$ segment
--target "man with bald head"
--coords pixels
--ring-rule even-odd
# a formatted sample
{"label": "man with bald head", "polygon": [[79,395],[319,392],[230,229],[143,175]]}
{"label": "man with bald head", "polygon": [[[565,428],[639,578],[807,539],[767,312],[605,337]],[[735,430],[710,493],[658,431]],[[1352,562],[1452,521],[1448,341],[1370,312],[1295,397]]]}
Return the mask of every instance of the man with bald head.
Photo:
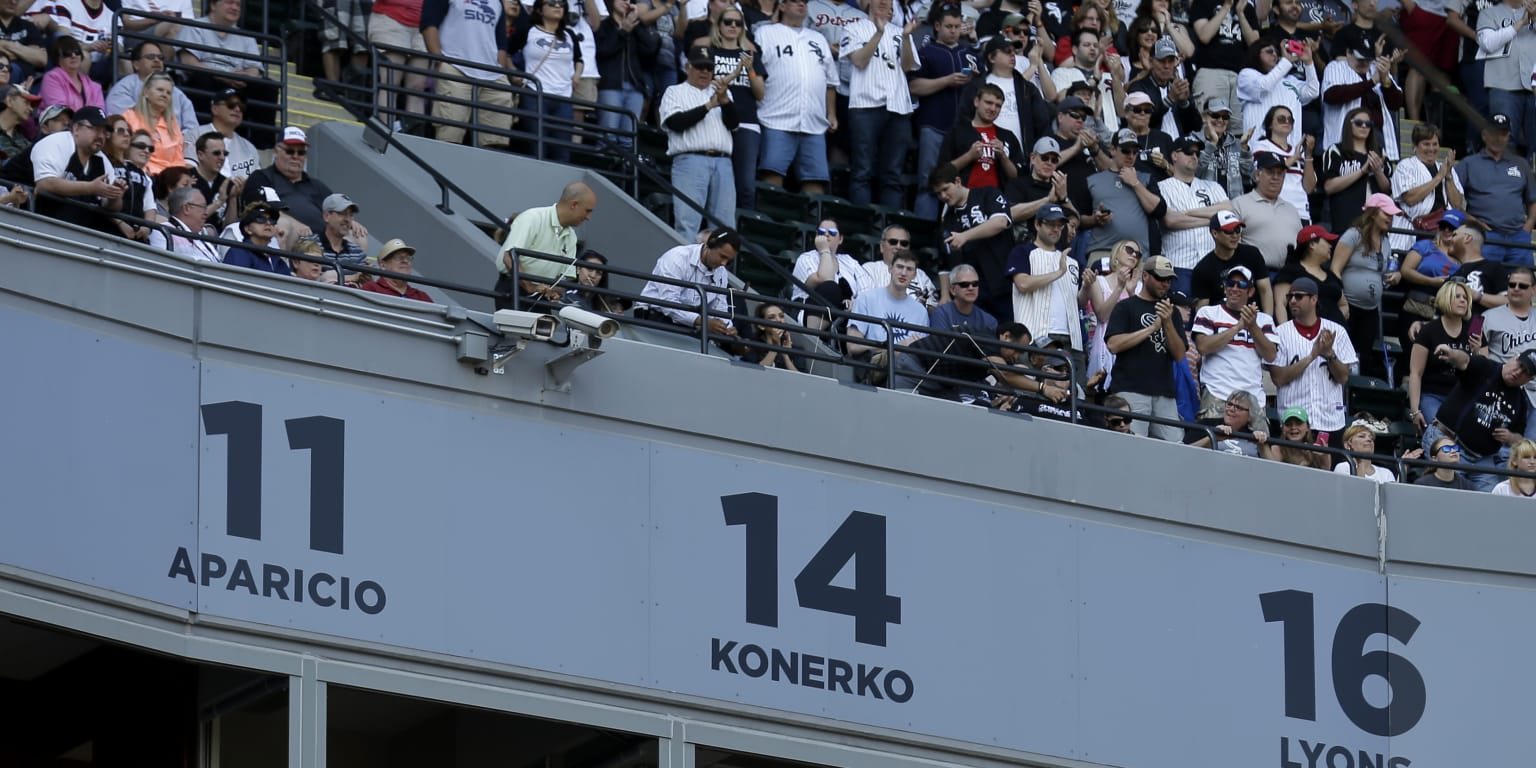
{"label": "man with bald head", "polygon": [[[528,209],[517,215],[508,225],[508,233],[502,247],[499,265],[500,275],[495,288],[498,295],[495,302],[497,309],[512,309],[514,292],[523,298],[520,308],[531,309],[559,303],[566,288],[561,281],[574,281],[577,240],[575,229],[590,218],[596,206],[595,192],[586,183],[574,182],[565,187],[558,201],[551,206]],[[539,257],[515,253],[516,248],[548,255]],[[517,258],[517,285],[513,284],[513,256]]]}

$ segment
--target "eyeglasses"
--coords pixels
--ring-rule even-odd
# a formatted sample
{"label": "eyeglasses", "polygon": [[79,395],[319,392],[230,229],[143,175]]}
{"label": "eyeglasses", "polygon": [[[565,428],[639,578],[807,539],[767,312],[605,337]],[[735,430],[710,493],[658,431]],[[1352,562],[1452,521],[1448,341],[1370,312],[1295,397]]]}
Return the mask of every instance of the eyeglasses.
{"label": "eyeglasses", "polygon": [[824,236],[835,237],[839,235],[839,230],[836,228],[818,228],[817,233]]}
{"label": "eyeglasses", "polygon": [[1299,292],[1292,292],[1285,295],[1288,300],[1300,300],[1306,298],[1315,298],[1313,295]]}
{"label": "eyeglasses", "polygon": [[1140,106],[1129,108],[1128,112],[1134,114],[1151,114],[1153,111],[1152,107]]}
{"label": "eyeglasses", "polygon": [[1115,428],[1123,427],[1129,424],[1130,420],[1128,418],[1120,417],[1109,417],[1105,419],[1106,425]]}
{"label": "eyeglasses", "polygon": [[152,152],[154,149],[154,145],[140,142],[135,142],[130,144],[131,148],[148,152]]}
{"label": "eyeglasses", "polygon": [[113,135],[128,135],[130,136],[134,133],[131,129],[125,126],[119,126],[113,130]]}
{"label": "eyeglasses", "polygon": [[1251,282],[1247,280],[1228,280],[1223,284],[1228,288],[1234,288],[1246,290],[1252,286]]}
{"label": "eyeglasses", "polygon": [[1356,119],[1351,121],[1351,125],[1356,127],[1369,128],[1374,127],[1374,122],[1367,120]]}
{"label": "eyeglasses", "polygon": [[1276,115],[1274,118],[1274,123],[1289,124],[1293,123],[1293,117],[1286,115]]}
{"label": "eyeglasses", "polygon": [[163,54],[157,53],[143,53],[138,57],[140,60],[157,61],[163,61],[165,57]]}
{"label": "eyeglasses", "polygon": [[307,155],[307,147],[292,148],[290,147],[284,147],[283,149],[284,153],[293,156],[303,156]]}
{"label": "eyeglasses", "polygon": [[1446,444],[1435,450],[1438,453],[1443,454],[1460,453],[1460,449],[1458,445],[1452,444]]}
{"label": "eyeglasses", "polygon": [[975,288],[979,287],[980,283],[979,281],[960,281],[952,283],[952,285],[958,288]]}
{"label": "eyeglasses", "polygon": [[1228,409],[1244,412],[1249,412],[1250,409],[1235,402],[1227,402],[1224,406]]}
{"label": "eyeglasses", "polygon": [[744,25],[744,21],[742,19],[732,18],[723,18],[719,21],[721,25],[727,27],[740,27]]}
{"label": "eyeglasses", "polygon": [[901,247],[909,247],[911,242],[910,239],[885,238],[885,243],[892,246]]}
{"label": "eyeglasses", "polygon": [[1514,290],[1527,290],[1532,288],[1532,284],[1528,283],[1519,283],[1511,281],[1507,283],[1507,288]]}
{"label": "eyeglasses", "polygon": [[190,202],[185,204],[185,207],[192,208],[202,208],[206,209],[207,205],[203,203],[192,203]]}

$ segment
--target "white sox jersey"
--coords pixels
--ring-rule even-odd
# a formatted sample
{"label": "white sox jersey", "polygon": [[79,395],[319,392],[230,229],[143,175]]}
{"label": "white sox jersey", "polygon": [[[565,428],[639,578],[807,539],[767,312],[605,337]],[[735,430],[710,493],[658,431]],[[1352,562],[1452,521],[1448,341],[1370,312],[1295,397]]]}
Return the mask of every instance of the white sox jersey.
{"label": "white sox jersey", "polygon": [[[1277,388],[1277,406],[1280,411],[1299,406],[1307,410],[1310,426],[1315,430],[1329,432],[1340,430],[1349,423],[1345,407],[1344,386],[1333,381],[1328,371],[1326,361],[1319,356],[1293,381]],[[1334,322],[1319,318],[1320,326],[1312,333],[1304,334],[1293,320],[1280,325],[1276,331],[1278,337],[1276,357],[1272,365],[1277,367],[1289,365],[1309,355],[1317,335],[1326,328],[1334,333],[1333,354],[1347,366],[1354,366],[1358,360],[1346,329]]]}
{"label": "white sox jersey", "polygon": [[[1169,211],[1184,212],[1217,204],[1229,199],[1222,186],[1216,182],[1198,178],[1186,183],[1175,177],[1170,177],[1158,183],[1158,190]],[[1215,249],[1215,242],[1207,225],[1184,229],[1165,228],[1162,239],[1163,253],[1172,261],[1175,268],[1192,269],[1204,255]]]}
{"label": "white sox jersey", "polygon": [[825,133],[829,126],[827,118],[827,89],[837,84],[837,70],[828,41],[821,33],[806,28],[794,28],[781,24],[769,24],[760,29],[757,40],[762,62],[768,74],[765,95],[758,108],[759,123],[766,128],[789,132],[818,134]]}

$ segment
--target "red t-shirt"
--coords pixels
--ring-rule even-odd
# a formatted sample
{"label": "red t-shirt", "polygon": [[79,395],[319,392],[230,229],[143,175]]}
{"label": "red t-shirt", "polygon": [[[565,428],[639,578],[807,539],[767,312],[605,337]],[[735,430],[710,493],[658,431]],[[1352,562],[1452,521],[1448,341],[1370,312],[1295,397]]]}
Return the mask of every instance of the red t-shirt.
{"label": "red t-shirt", "polygon": [[[989,147],[982,150],[982,154],[971,166],[966,186],[971,189],[986,187],[1001,188],[1003,180],[999,174],[994,150]],[[996,140],[997,136],[996,126],[988,126],[976,128],[983,142],[989,143]]]}

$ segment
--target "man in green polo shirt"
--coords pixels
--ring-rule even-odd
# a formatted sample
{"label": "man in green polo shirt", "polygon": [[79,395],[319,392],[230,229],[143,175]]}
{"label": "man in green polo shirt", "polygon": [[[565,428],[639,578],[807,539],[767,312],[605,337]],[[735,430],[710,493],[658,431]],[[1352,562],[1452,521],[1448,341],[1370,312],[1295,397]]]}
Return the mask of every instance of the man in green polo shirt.
{"label": "man in green polo shirt", "polygon": [[[525,210],[513,219],[501,250],[500,275],[495,288],[498,295],[495,304],[497,309],[511,309],[514,290],[523,296],[523,309],[531,309],[545,302],[559,303],[565,288],[558,283],[574,280],[577,238],[574,228],[590,219],[596,205],[595,192],[583,182],[573,182],[565,187],[558,202],[554,205]],[[518,286],[512,286],[512,251],[518,248],[561,257],[555,260],[524,255],[518,257]]]}

